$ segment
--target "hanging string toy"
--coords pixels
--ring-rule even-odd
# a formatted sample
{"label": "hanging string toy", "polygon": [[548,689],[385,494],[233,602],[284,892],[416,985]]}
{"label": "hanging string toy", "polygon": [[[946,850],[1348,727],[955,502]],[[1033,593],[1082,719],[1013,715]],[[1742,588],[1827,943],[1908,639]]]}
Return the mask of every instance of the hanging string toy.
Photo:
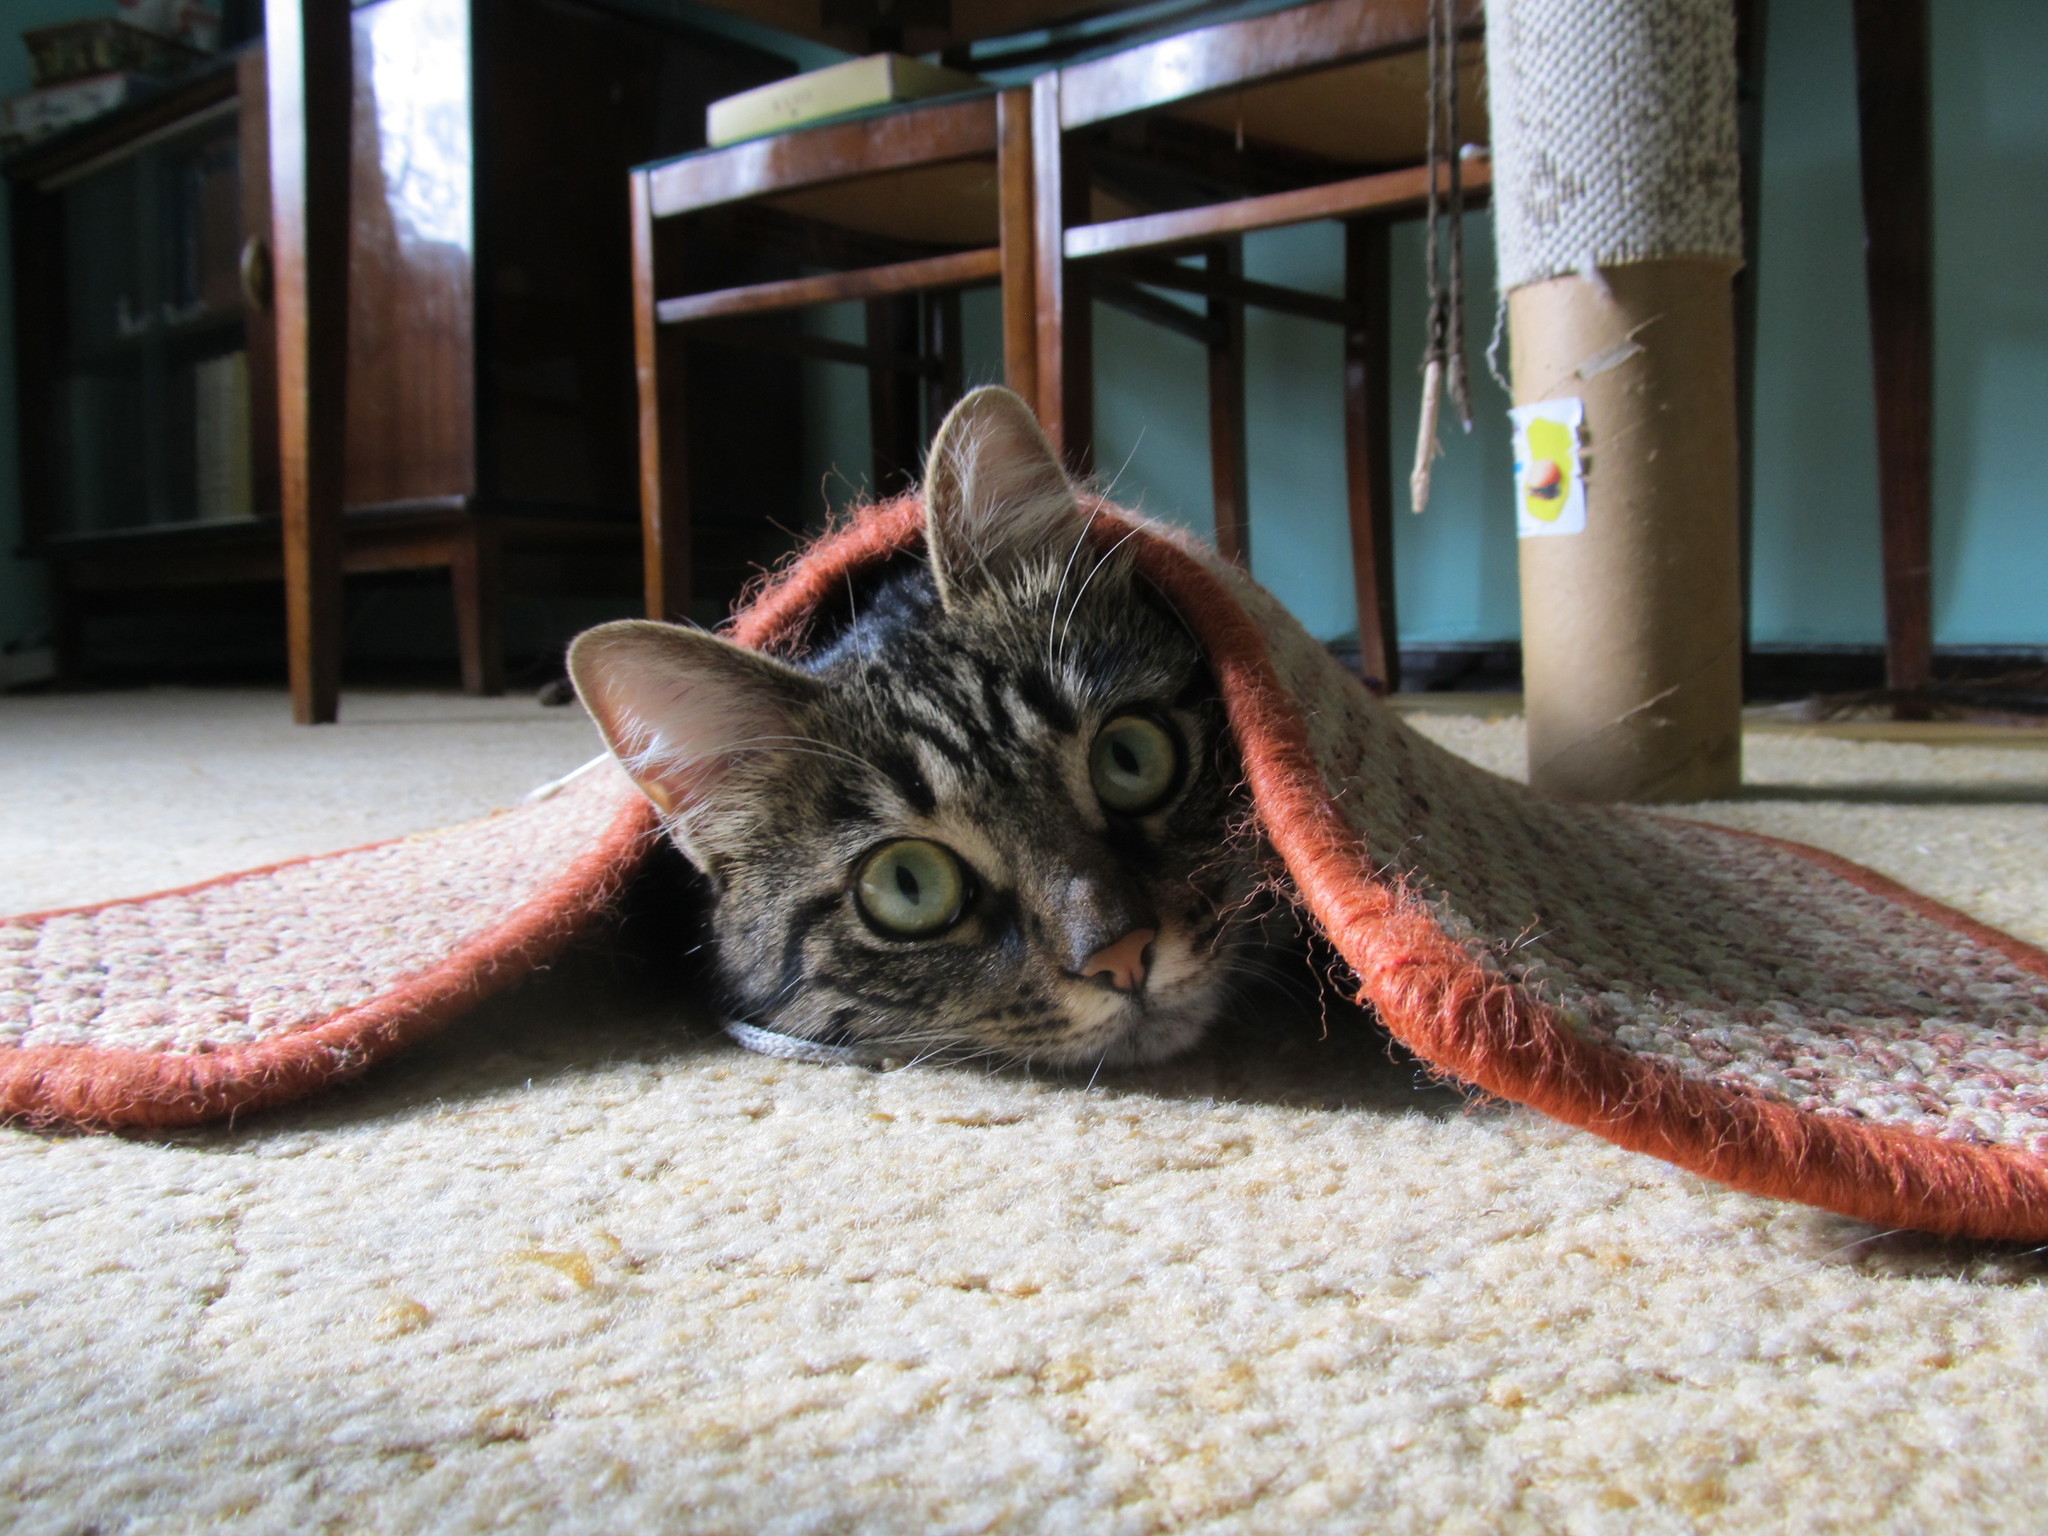
{"label": "hanging string toy", "polygon": [[1410,485],[1413,512],[1423,513],[1429,501],[1434,460],[1442,452],[1438,432],[1441,398],[1447,386],[1465,432],[1473,430],[1469,382],[1464,353],[1464,267],[1463,234],[1464,193],[1460,152],[1460,115],[1454,0],[1430,0],[1428,33],[1426,266],[1429,309],[1416,454]]}

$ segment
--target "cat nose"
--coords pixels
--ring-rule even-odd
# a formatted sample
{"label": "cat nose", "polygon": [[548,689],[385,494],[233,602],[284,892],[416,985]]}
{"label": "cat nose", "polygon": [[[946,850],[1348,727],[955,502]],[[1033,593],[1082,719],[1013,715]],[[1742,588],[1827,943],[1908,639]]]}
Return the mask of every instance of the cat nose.
{"label": "cat nose", "polygon": [[1147,927],[1133,929],[1112,943],[1098,950],[1082,962],[1078,972],[1083,979],[1102,978],[1118,993],[1134,994],[1141,990],[1147,973],[1148,953],[1157,936],[1156,930]]}

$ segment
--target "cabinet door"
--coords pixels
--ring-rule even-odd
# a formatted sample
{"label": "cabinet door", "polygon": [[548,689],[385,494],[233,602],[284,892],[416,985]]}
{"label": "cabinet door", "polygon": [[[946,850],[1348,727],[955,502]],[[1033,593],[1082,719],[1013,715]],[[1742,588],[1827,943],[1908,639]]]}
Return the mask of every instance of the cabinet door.
{"label": "cabinet door", "polygon": [[353,53],[346,502],[351,506],[467,496],[475,490],[474,157],[470,18],[468,0],[370,0],[353,10]]}

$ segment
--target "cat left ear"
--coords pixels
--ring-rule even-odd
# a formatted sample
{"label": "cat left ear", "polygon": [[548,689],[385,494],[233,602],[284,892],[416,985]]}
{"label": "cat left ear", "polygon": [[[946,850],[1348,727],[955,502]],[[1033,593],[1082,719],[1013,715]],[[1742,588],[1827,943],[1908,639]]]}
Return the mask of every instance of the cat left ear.
{"label": "cat left ear", "polygon": [[925,481],[928,554],[942,603],[1023,563],[1067,560],[1087,532],[1088,522],[1065,472],[1025,401],[1006,389],[990,386],[969,393],[949,413],[932,442]]}
{"label": "cat left ear", "polygon": [[712,796],[736,763],[748,755],[785,746],[805,735],[803,711],[820,689],[815,680],[776,661],[699,630],[645,620],[625,620],[601,625],[578,636],[568,652],[568,666],[578,693],[622,766],[664,815],[679,816]]}

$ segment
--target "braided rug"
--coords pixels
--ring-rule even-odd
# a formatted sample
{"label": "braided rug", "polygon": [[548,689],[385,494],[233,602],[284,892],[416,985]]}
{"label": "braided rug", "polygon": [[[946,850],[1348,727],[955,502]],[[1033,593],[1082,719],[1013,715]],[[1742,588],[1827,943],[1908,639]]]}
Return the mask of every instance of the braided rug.
{"label": "braided rug", "polygon": [[[1300,905],[1322,929],[1389,1030],[1447,1075],[1750,1191],[1800,1199],[1877,1223],[1984,1237],[2048,1237],[2048,955],[1844,861],[1803,847],[1642,811],[1562,803],[1483,772],[1410,732],[1260,588],[1195,541],[1100,504],[1099,536],[1124,545],[1205,642],[1219,678],[1266,833],[1286,864]],[[654,839],[652,812],[609,763],[514,811],[440,832],[280,865],[153,896],[0,921],[0,1117],[90,1127],[185,1124],[283,1101],[366,1067],[526,974],[607,913]],[[855,569],[917,549],[923,508],[906,497],[868,510],[794,561],[733,623],[739,642],[789,652]]]}

